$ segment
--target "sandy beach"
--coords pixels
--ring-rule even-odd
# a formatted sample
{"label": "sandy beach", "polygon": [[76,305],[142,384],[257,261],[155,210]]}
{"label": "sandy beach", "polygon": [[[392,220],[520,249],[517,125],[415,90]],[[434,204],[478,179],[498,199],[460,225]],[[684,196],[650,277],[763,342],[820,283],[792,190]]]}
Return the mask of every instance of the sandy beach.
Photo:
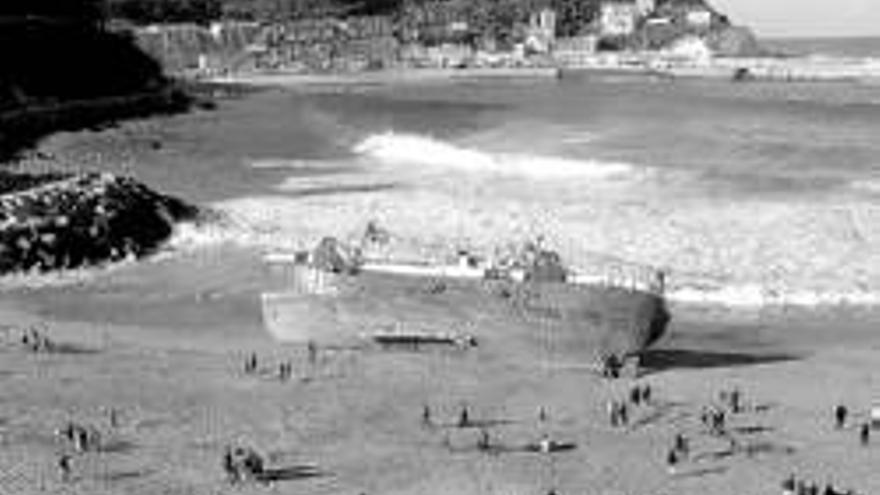
{"label": "sandy beach", "polygon": [[[260,248],[227,243],[200,248],[183,247],[140,262],[58,276],[4,278],[0,308],[0,494],[209,494],[232,493],[370,494],[548,494],[703,494],[732,495],[782,493],[781,481],[792,472],[802,479],[864,494],[880,493],[880,477],[874,472],[880,455],[880,431],[867,447],[859,444],[858,426],[867,419],[872,400],[880,399],[880,316],[873,308],[841,307],[807,309],[674,306],[670,334],[645,356],[642,376],[609,381],[579,363],[556,363],[501,328],[485,328],[488,338],[474,349],[381,350],[371,346],[320,350],[316,366],[309,365],[305,348],[275,344],[262,327],[257,298],[265,283]],[[132,172],[161,190],[213,204],[260,190],[254,169],[241,170],[239,160],[277,157],[299,129],[296,122],[261,120],[285,95],[226,102],[219,111],[128,123],[109,130],[58,135],[41,145],[56,166]],[[253,446],[282,477],[271,485],[229,486],[222,470],[222,452],[225,445]],[[744,411],[728,416],[728,431],[737,446],[706,431],[699,418],[702,408],[718,402],[718,393],[735,387],[743,391]],[[70,420],[96,427],[103,439],[96,452],[76,453],[52,432]],[[611,427],[606,409],[610,400],[625,400],[634,384],[649,384],[654,392],[650,405],[632,406],[629,426]],[[39,324],[56,345],[55,352],[31,352],[20,344],[21,330]],[[665,456],[678,432],[690,438],[691,456],[670,473]],[[454,427],[464,403],[477,424],[487,430],[494,446],[488,454],[476,448],[480,427]],[[547,454],[529,450],[544,434],[574,445],[574,449]],[[849,407],[852,416],[843,430],[834,429],[833,408],[840,403]],[[325,190],[290,193],[291,201],[319,205]],[[57,463],[64,453],[72,454],[70,479],[63,481]],[[252,351],[259,357],[258,374],[244,374],[243,361]],[[290,170],[258,169],[276,183],[289,178]],[[294,370],[289,382],[278,379],[277,366],[289,360]],[[297,162],[298,180],[311,181],[318,173]],[[401,103],[396,126],[406,127],[409,108]],[[255,141],[264,152],[260,157],[239,151]],[[431,409],[432,427],[421,424],[424,405]],[[365,194],[357,182],[345,194]],[[225,177],[209,173],[224,167],[232,171]],[[308,139],[297,151],[308,156]]]}
{"label": "sandy beach", "polygon": [[[525,350],[498,328],[477,350],[381,351],[372,347],[322,350],[317,367],[308,366],[303,348],[278,346],[262,330],[257,312],[240,310],[238,320],[214,325],[210,320],[186,321],[189,310],[208,313],[220,306],[248,307],[243,294],[164,304],[168,315],[141,318],[143,325],[55,320],[28,311],[28,304],[3,303],[4,338],[0,374],[4,389],[0,414],[3,449],[0,485],[3,493],[437,493],[544,493],[554,485],[561,493],[775,493],[783,477],[793,472],[820,483],[829,481],[870,494],[880,489],[873,468],[880,454],[877,446],[860,447],[855,425],[839,432],[833,428],[832,407],[841,402],[853,410],[852,426],[865,419],[877,385],[880,346],[872,324],[842,325],[832,318],[802,324],[762,322],[736,324],[685,316],[676,320],[669,338],[646,357],[644,377],[609,382],[581,366],[550,363],[536,350]],[[279,481],[272,486],[228,487],[221,470],[220,453],[225,444],[249,444],[266,456],[272,468],[301,469],[309,474]],[[745,412],[730,416],[730,428],[744,450],[730,453],[726,441],[709,435],[697,419],[702,406],[715,402],[717,392],[736,386],[744,392]],[[102,450],[74,456],[72,480],[61,482],[56,458],[68,448],[51,433],[68,419],[92,425],[103,433]],[[629,427],[609,427],[606,402],[624,398],[634,383],[650,384],[654,392],[651,405],[634,407]],[[49,336],[63,348],[58,353],[32,354],[18,346],[16,328],[37,322],[47,324]],[[478,430],[453,427],[463,402],[473,417],[486,423],[501,452],[489,455],[475,450]],[[678,432],[690,437],[693,456],[669,475],[664,454]],[[545,454],[523,451],[545,433],[577,445],[573,451]],[[259,375],[244,375],[241,364],[249,351],[259,354]],[[287,359],[293,363],[294,377],[286,383],[277,379],[276,366]],[[429,429],[421,425],[421,410],[427,403],[438,425]],[[117,410],[117,426],[110,426],[109,408]],[[539,422],[539,408],[545,408],[548,418]]]}

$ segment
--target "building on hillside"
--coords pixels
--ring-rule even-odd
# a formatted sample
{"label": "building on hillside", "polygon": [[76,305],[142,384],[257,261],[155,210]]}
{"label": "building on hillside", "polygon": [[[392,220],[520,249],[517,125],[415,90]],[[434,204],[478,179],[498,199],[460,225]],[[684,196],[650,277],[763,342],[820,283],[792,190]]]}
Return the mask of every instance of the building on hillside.
{"label": "building on hillside", "polygon": [[605,0],[600,4],[599,27],[599,32],[600,36],[608,37],[625,36],[633,34],[637,26],[637,22],[641,15],[639,3],[634,0]]}
{"label": "building on hillside", "polygon": [[655,10],[656,6],[655,0],[636,0],[636,2],[640,16],[643,17],[648,15]]}
{"label": "building on hillside", "polygon": [[524,43],[527,49],[533,52],[542,53],[549,52],[555,40],[556,30],[556,12],[550,9],[544,9],[540,11],[534,12],[530,15],[529,24],[526,30]]}

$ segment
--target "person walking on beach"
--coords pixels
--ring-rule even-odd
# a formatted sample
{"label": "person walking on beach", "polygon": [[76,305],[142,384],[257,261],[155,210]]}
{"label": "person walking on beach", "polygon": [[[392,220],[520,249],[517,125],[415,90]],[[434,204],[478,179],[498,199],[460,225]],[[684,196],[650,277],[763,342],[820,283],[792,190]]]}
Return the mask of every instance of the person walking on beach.
{"label": "person walking on beach", "polygon": [[733,413],[737,414],[741,412],[742,406],[741,401],[742,397],[742,393],[739,388],[734,388],[731,392],[729,397],[730,399],[730,408]]}
{"label": "person walking on beach", "polygon": [[110,407],[108,411],[110,427],[115,429],[119,426],[118,415],[117,409],[114,407]]}
{"label": "person walking on beach", "polygon": [[66,454],[62,454],[58,460],[58,468],[61,481],[65,483],[69,481],[72,472],[71,459],[70,455]]}
{"label": "person walking on beach", "polygon": [[619,413],[618,406],[616,401],[609,401],[608,406],[609,422],[612,427],[617,427],[619,424]]}
{"label": "person walking on beach", "polygon": [[234,461],[231,447],[227,445],[224,450],[222,462],[222,466],[226,476],[227,480],[230,484],[234,484],[239,481],[239,475]]}
{"label": "person walking on beach", "polygon": [[848,409],[843,405],[837,405],[834,410],[835,420],[835,425],[836,429],[840,429],[844,428],[846,421],[848,413]]}
{"label": "person walking on beach", "polygon": [[477,442],[477,449],[482,452],[489,452],[491,445],[489,434],[486,429],[481,429],[479,438]]}
{"label": "person walking on beach", "polygon": [[666,463],[667,461],[667,468],[670,475],[674,476],[677,472],[677,466],[679,462],[679,458],[678,454],[675,449],[670,449],[667,454]]}
{"label": "person walking on beach", "polygon": [[860,441],[861,445],[866,446],[870,443],[870,423],[862,423],[860,430]]}
{"label": "person walking on beach", "polygon": [[723,410],[714,410],[711,415],[711,420],[712,424],[711,426],[713,434],[717,436],[721,436],[724,435],[725,431],[726,416]]}
{"label": "person walking on beach", "polygon": [[641,401],[641,387],[637,385],[630,390],[630,402],[636,406],[640,405]]}
{"label": "person walking on beach", "polygon": [[431,427],[432,425],[431,408],[426,404],[423,405],[421,420],[423,427]]}
{"label": "person walking on beach", "polygon": [[782,495],[795,495],[796,481],[794,474],[790,474],[787,478],[783,480],[782,485]]}
{"label": "person walking on beach", "polygon": [[283,362],[279,364],[279,379],[283,382],[289,380],[292,375],[292,365],[288,360],[287,362]]}
{"label": "person walking on beach", "polygon": [[458,428],[465,428],[471,425],[470,421],[468,409],[466,405],[463,405],[459,415]]}
{"label": "person walking on beach", "polygon": [[620,402],[618,408],[618,413],[621,426],[628,426],[628,408],[626,402]]}
{"label": "person walking on beach", "polygon": [[689,445],[689,441],[687,437],[682,433],[678,433],[675,437],[674,446],[674,450],[681,454],[682,457],[685,458],[689,457],[689,451],[690,453]]}
{"label": "person walking on beach", "polygon": [[244,369],[246,374],[251,374],[256,372],[258,363],[257,361],[257,357],[256,353],[252,352],[248,358],[246,359]]}

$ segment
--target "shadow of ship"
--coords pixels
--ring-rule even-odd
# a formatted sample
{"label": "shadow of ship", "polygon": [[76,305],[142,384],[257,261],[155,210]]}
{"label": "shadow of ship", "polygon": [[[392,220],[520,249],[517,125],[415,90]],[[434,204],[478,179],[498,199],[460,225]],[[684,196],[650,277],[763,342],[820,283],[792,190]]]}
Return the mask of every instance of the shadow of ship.
{"label": "shadow of ship", "polygon": [[524,351],[543,352],[549,357],[599,362],[610,355],[623,357],[640,351],[658,340],[664,333],[670,318],[662,293],[662,275],[659,290],[616,287],[578,281],[555,253],[532,247],[526,262],[502,269],[496,264],[480,264],[467,253],[460,253],[459,264],[420,260],[403,262],[394,260],[368,258],[347,252],[336,240],[327,238],[314,251],[270,258],[269,265],[281,281],[279,290],[262,294],[264,326],[280,342],[340,343],[369,338],[381,329],[393,328],[388,333],[435,335],[463,329],[479,340],[505,339],[507,349],[518,344]]}

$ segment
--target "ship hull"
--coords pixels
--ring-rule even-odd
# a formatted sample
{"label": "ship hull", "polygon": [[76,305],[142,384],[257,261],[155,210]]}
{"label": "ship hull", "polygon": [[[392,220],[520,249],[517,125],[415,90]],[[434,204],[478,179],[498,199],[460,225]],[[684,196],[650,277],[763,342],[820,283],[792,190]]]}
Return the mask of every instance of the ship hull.
{"label": "ship hull", "polygon": [[654,342],[663,334],[668,317],[662,297],[647,292],[593,285],[544,282],[535,283],[477,278],[434,277],[378,272],[362,272],[355,274],[336,274],[304,268],[294,273],[294,283],[285,291],[263,293],[262,298],[264,325],[277,341],[296,343],[311,341],[326,344],[351,344],[382,332],[468,334],[483,342],[502,339],[554,355],[577,356],[579,361],[600,359],[610,354],[623,355],[639,351]]}

